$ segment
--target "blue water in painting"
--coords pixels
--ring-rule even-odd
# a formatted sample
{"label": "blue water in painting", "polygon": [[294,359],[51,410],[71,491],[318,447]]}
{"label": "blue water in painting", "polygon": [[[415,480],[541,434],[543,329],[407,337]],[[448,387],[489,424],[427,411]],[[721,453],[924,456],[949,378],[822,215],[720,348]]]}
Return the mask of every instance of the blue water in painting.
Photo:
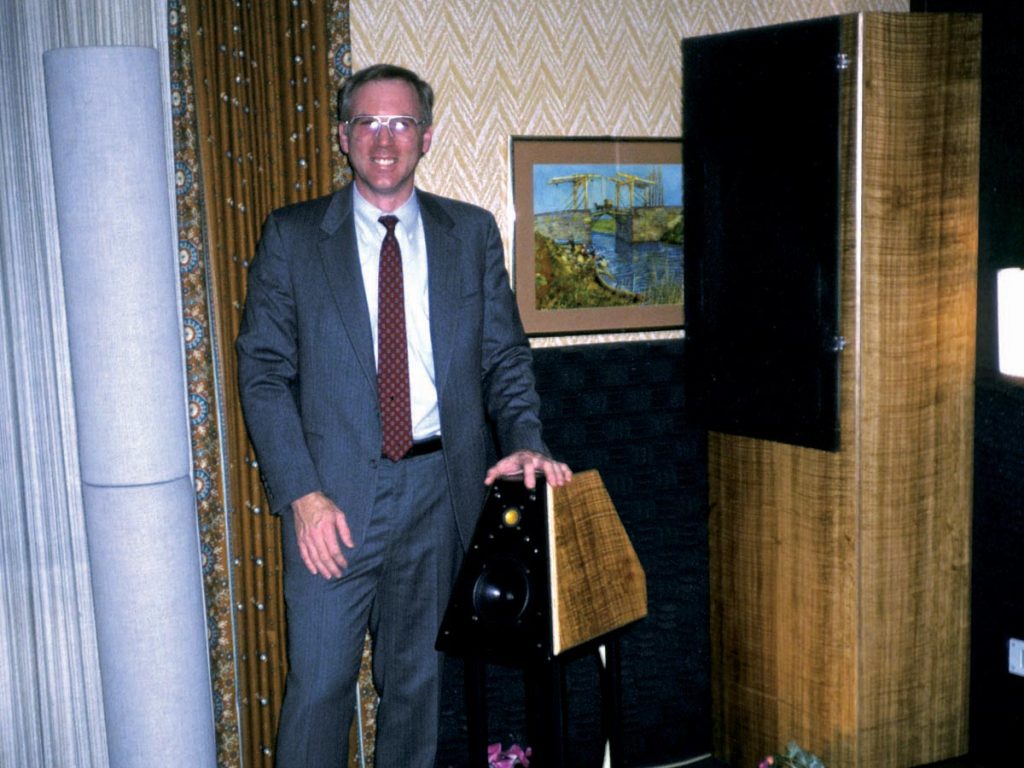
{"label": "blue water in painting", "polygon": [[614,277],[616,287],[638,293],[646,291],[650,274],[656,274],[663,279],[666,272],[681,285],[683,279],[682,246],[677,244],[667,244],[659,242],[630,244],[618,242],[613,234],[594,232],[592,236],[592,244],[598,256],[605,258]]}

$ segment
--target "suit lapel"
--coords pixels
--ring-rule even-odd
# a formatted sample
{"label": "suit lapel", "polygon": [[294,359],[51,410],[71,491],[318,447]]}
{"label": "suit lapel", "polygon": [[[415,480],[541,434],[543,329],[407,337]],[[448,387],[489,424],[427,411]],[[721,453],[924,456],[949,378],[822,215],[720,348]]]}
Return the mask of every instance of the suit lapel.
{"label": "suit lapel", "polygon": [[458,239],[451,232],[454,222],[430,194],[417,191],[424,231],[428,266],[428,287],[430,307],[430,329],[435,371],[435,383],[439,396],[444,387],[453,350],[453,342],[458,332],[458,311],[461,292],[461,271],[459,261]]}
{"label": "suit lapel", "polygon": [[350,184],[335,194],[321,223],[320,232],[321,238],[318,244],[319,254],[327,281],[336,303],[349,339],[369,384],[376,388],[376,368],[368,308],[361,271],[352,210],[352,194]]}

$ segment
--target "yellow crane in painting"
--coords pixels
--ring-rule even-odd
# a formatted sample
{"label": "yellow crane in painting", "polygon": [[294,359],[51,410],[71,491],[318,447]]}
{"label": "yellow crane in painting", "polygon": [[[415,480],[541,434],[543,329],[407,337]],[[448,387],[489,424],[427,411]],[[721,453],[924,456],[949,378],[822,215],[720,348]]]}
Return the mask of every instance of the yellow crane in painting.
{"label": "yellow crane in painting", "polygon": [[548,180],[548,184],[554,185],[565,184],[572,184],[572,188],[571,192],[572,200],[571,210],[589,210],[590,205],[589,200],[589,186],[592,181],[603,178],[600,174],[586,173],[581,174],[573,174],[564,176],[554,177]]}
{"label": "yellow crane in painting", "polygon": [[637,206],[636,201],[638,190],[643,196],[642,205],[650,205],[651,201],[647,199],[652,188],[657,188],[661,185],[657,179],[645,178],[622,172],[618,172],[611,180],[615,184],[616,190],[616,207],[621,209],[620,195],[623,189],[628,189],[628,206],[631,210]]}

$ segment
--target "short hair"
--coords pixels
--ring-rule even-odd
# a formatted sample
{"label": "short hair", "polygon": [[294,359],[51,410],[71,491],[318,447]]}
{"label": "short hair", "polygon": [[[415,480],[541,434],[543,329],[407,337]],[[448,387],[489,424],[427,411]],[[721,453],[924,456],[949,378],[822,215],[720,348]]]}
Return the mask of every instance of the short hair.
{"label": "short hair", "polygon": [[348,77],[338,92],[338,117],[340,122],[345,123],[351,116],[351,104],[358,89],[372,81],[397,80],[409,83],[415,90],[419,100],[421,113],[420,117],[427,125],[431,125],[433,121],[434,92],[430,85],[411,70],[393,64],[376,64],[357,71]]}

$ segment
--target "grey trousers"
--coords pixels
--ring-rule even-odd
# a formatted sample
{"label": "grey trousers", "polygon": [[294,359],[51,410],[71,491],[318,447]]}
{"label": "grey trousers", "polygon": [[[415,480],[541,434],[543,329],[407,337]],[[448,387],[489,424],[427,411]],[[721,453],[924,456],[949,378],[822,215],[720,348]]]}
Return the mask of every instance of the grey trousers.
{"label": "grey trousers", "polygon": [[276,747],[276,768],[342,768],[347,762],[349,730],[354,712],[356,687],[366,629],[373,637],[373,680],[380,695],[374,763],[382,768],[433,768],[436,753],[440,698],[441,656],[433,648],[461,556],[442,452],[396,461],[382,460],[377,494],[365,539],[346,555],[350,565],[340,579],[330,581],[309,573],[299,555],[291,511],[284,512],[282,529],[289,666]]}

